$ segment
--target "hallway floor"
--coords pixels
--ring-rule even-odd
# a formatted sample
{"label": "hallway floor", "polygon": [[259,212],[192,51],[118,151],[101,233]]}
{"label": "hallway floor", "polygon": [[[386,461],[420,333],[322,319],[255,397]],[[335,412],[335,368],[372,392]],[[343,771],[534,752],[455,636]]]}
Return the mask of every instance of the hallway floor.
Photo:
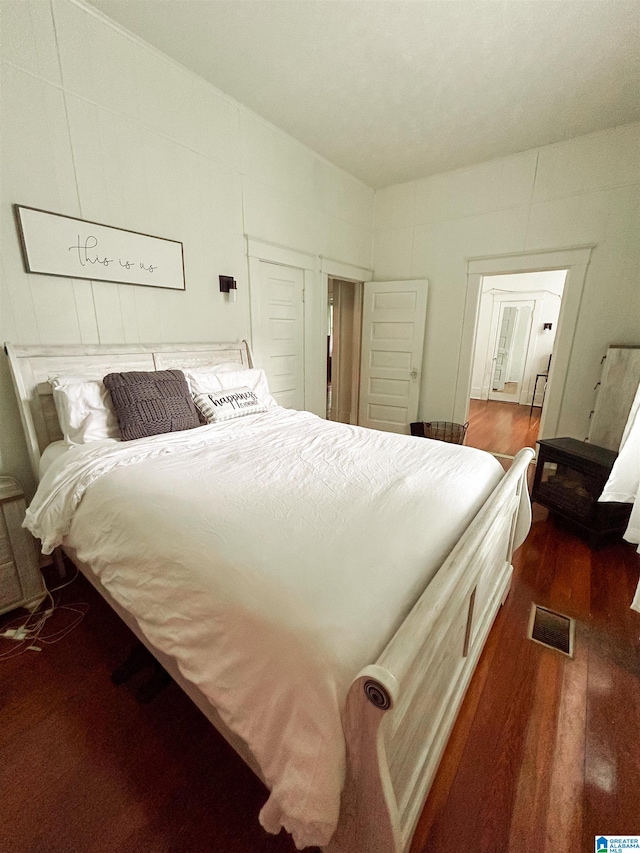
{"label": "hallway floor", "polygon": [[536,407],[531,415],[529,406],[493,401],[470,400],[469,425],[466,436],[465,445],[512,457],[523,447],[535,447],[539,429],[541,409]]}

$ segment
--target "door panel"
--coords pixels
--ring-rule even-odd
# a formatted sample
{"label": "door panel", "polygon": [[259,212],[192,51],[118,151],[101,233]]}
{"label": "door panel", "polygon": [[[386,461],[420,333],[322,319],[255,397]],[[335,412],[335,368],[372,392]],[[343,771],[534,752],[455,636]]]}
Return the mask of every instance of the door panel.
{"label": "door panel", "polygon": [[497,302],[495,307],[498,314],[498,320],[491,381],[487,399],[518,403],[522,394],[522,386],[530,340],[535,301],[523,300],[512,302]]}
{"label": "door panel", "polygon": [[510,349],[515,325],[515,320],[517,313],[517,308],[509,306],[503,306],[503,309],[497,341],[492,386],[492,390],[497,391],[503,391],[505,385],[510,353]]}
{"label": "door panel", "polygon": [[288,408],[305,409],[304,371],[304,272],[299,269],[261,261],[257,293],[252,290],[253,347],[258,355],[257,364],[265,369],[271,393],[279,404]]}
{"label": "door panel", "polygon": [[367,427],[401,433],[409,433],[409,424],[417,419],[427,300],[427,280],[390,282],[365,282],[363,307],[359,425]]}

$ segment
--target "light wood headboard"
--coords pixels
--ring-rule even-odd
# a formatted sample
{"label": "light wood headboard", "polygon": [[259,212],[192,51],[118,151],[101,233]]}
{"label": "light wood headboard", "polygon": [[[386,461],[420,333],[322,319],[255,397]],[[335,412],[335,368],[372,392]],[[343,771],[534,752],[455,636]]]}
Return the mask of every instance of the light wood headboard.
{"label": "light wood headboard", "polygon": [[226,362],[236,363],[240,366],[253,367],[252,358],[247,340],[227,343],[123,344],[119,345],[63,346],[32,346],[4,344],[18,401],[31,464],[35,477],[38,482],[40,455],[50,443],[62,438],[49,380],[52,376],[62,375],[91,379],[101,379],[110,372],[202,368]]}

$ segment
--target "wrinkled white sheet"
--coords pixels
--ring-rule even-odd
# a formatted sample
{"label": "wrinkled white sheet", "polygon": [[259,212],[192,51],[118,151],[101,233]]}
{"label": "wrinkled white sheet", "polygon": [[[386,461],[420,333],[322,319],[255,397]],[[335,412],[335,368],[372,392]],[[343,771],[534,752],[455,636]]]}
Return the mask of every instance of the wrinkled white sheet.
{"label": "wrinkled white sheet", "polygon": [[44,476],[45,472],[56,458],[64,453],[69,449],[69,445],[64,440],[60,440],[50,443],[45,449],[40,457],[39,466],[39,472],[40,480]]}
{"label": "wrinkled white sheet", "polygon": [[481,451],[410,436],[399,436],[324,421],[312,414],[278,409],[225,423],[124,443],[99,442],[74,448],[50,464],[28,513],[26,524],[49,550],[64,538],[90,566],[116,601],[133,614],[150,642],[176,659],[181,670],[214,704],[225,723],[245,740],[258,761],[272,793],[259,818],[269,832],[290,831],[298,847],[328,843],[338,819],[345,760],[340,714],[350,682],[362,667],[375,660],[504,472],[497,460]]}

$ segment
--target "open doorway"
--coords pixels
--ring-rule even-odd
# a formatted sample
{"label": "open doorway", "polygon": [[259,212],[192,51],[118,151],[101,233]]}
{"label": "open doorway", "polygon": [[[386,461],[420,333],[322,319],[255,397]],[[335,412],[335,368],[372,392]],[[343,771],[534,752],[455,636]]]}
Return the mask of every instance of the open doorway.
{"label": "open doorway", "polygon": [[524,273],[483,276],[473,358],[468,431],[465,443],[499,455],[514,456],[523,446],[535,446],[546,392],[567,273],[567,269]]}
{"label": "open doorway", "polygon": [[327,419],[343,423],[358,424],[358,415],[362,321],[363,283],[329,277],[328,285],[327,393]]}

